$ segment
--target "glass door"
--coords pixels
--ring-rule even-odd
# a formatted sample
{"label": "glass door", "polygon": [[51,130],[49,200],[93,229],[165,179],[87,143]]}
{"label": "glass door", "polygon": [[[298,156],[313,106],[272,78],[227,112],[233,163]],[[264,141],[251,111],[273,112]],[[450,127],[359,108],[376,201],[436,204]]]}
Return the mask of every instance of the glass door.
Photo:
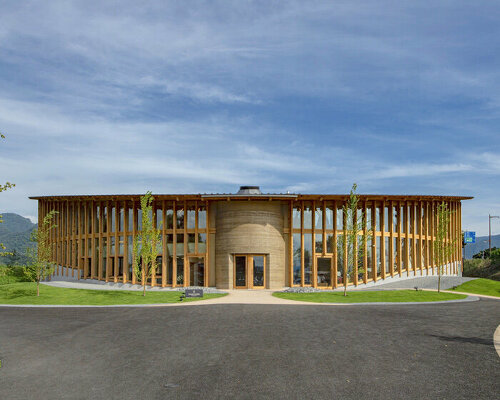
{"label": "glass door", "polygon": [[332,257],[316,257],[317,275],[317,287],[332,287]]}
{"label": "glass door", "polygon": [[253,268],[252,274],[253,276],[252,283],[254,288],[265,288],[265,258],[263,255],[248,256],[251,260],[251,264]]}
{"label": "glass door", "polygon": [[189,279],[188,286],[205,286],[205,278],[204,257],[189,257]]}
{"label": "glass door", "polygon": [[260,255],[245,254],[243,255],[234,255],[234,288],[240,289],[265,288],[266,284],[265,273],[265,255]]}
{"label": "glass door", "polygon": [[235,256],[234,271],[234,288],[247,288],[247,256]]}

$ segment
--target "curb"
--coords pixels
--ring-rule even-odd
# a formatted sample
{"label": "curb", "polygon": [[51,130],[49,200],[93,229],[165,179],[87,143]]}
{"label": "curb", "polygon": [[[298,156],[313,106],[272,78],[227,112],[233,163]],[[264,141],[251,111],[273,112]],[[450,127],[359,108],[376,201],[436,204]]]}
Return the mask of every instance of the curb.
{"label": "curb", "polygon": [[[380,302],[358,303],[323,303],[299,301],[283,299],[286,302],[280,303],[273,302],[267,303],[263,302],[245,303],[216,302],[217,299],[211,299],[181,303],[167,303],[145,304],[133,304],[111,305],[28,305],[6,304],[0,304],[0,307],[19,308],[119,308],[142,307],[165,307],[205,305],[303,305],[338,306],[354,306],[367,305],[371,306],[384,305],[418,305],[441,304],[469,302],[480,301],[479,297],[475,296],[468,296],[464,299],[460,299],[443,301],[415,302]],[[228,297],[224,295],[222,298]]]}

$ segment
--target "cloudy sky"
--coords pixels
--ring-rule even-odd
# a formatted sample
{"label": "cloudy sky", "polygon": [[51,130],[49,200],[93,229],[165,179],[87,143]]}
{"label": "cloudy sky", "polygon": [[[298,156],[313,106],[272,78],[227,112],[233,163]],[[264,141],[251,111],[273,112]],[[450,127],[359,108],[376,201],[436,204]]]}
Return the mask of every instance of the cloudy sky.
{"label": "cloudy sky", "polygon": [[500,214],[500,3],[493,1],[286,1],[161,1],[144,3],[135,1],[0,1],[0,130],[8,137],[0,142],[0,182],[13,181],[18,186],[0,195],[0,211],[36,216],[36,203],[27,196],[59,194],[162,193],[234,192],[242,184],[257,184],[266,192],[346,193],[356,181],[361,193],[471,195],[476,198],[463,204],[463,227],[487,235],[487,213]]}

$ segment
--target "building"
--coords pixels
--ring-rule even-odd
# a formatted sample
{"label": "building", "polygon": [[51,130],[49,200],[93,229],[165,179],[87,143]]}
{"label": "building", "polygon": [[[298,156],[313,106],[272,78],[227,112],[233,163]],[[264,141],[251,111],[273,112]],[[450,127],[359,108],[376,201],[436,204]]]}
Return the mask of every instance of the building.
{"label": "building", "polygon": [[[364,253],[354,264],[353,270],[348,269],[345,248],[337,245],[345,233],[342,207],[350,195],[308,194],[263,194],[256,186],[242,186],[236,194],[214,194],[154,195],[155,224],[162,234],[162,244],[158,251],[158,269],[149,284],[153,286],[215,286],[223,289],[242,288],[255,289],[260,288],[279,289],[290,286],[308,286],[326,288],[380,281],[389,277],[437,274],[433,245],[436,235],[436,206],[444,201],[452,212],[448,240],[454,244],[454,250],[446,264],[446,274],[461,274],[461,201],[472,197],[400,195],[359,195],[361,207],[365,211],[366,223],[365,232],[359,231]],[[141,229],[140,195],[88,195],[84,196],[54,196],[30,197],[38,201],[39,224],[50,210],[56,210],[56,229],[52,231],[53,259],[58,265],[58,271],[82,279],[97,279],[109,282],[135,282],[132,266],[132,239]]]}

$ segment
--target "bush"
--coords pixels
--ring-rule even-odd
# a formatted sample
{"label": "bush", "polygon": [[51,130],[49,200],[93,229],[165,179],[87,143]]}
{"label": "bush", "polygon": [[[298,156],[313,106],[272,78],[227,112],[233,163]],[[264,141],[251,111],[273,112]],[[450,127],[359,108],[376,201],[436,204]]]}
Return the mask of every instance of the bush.
{"label": "bush", "polygon": [[18,282],[28,282],[29,280],[24,273],[24,266],[19,265],[11,266],[0,265],[0,284],[6,284]]}
{"label": "bush", "polygon": [[489,259],[478,259],[464,260],[464,267],[463,276],[470,277],[486,278],[496,280],[500,280],[500,257],[498,261],[493,253],[493,257]]}

